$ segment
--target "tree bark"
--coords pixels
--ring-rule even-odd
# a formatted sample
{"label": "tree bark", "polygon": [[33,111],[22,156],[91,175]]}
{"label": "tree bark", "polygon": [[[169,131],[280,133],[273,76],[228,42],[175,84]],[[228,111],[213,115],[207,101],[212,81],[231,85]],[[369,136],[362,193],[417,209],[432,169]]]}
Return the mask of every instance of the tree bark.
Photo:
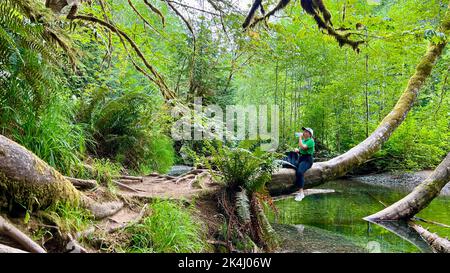
{"label": "tree bark", "polygon": [[[446,42],[438,44],[429,44],[428,48],[417,66],[414,74],[410,79],[403,93],[394,108],[382,121],[374,132],[362,142],[345,153],[328,161],[315,163],[313,164],[312,168],[305,173],[305,186],[310,187],[315,186],[329,180],[337,178],[344,175],[353,168],[365,162],[375,153],[380,150],[382,145],[386,142],[394,131],[404,120],[415,102],[420,90],[429,76],[437,60],[441,55],[446,44]],[[274,174],[272,178],[272,182],[267,185],[271,193],[289,192],[293,190],[291,182],[295,179],[295,172],[292,170],[283,170]],[[449,35],[450,29],[450,13],[448,9],[439,30],[440,31]]]}
{"label": "tree bark", "polygon": [[409,194],[400,200],[379,212],[364,218],[366,220],[374,222],[390,220],[408,219],[412,217],[427,206],[434,198],[438,196],[441,190],[450,180],[450,152],[446,157],[430,176],[420,184]]}

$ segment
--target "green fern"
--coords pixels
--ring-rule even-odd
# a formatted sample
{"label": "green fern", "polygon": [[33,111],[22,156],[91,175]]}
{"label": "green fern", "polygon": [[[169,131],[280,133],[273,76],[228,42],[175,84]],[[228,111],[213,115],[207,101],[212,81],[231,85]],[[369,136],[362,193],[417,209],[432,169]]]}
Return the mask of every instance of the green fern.
{"label": "green fern", "polygon": [[206,143],[212,155],[213,165],[217,167],[227,187],[233,191],[238,191],[240,187],[246,189],[249,195],[255,192],[264,192],[265,184],[271,179],[271,175],[276,166],[273,163],[276,155],[269,153],[252,152],[246,149],[240,148],[230,148],[220,144],[216,147]]}
{"label": "green fern", "polygon": [[41,1],[15,0],[1,0],[0,6],[0,133],[18,142],[34,152],[41,158],[64,173],[69,174],[80,162],[79,158],[84,151],[85,137],[79,126],[74,125],[72,121],[74,107],[66,88],[66,72],[61,68],[66,66],[61,56],[69,47],[62,48],[58,40],[67,41],[62,30],[58,28],[58,24],[54,24],[55,19],[50,12],[46,10]]}
{"label": "green fern", "polygon": [[154,105],[153,98],[145,92],[139,91],[125,92],[123,93],[111,91],[105,88],[98,88],[94,90],[88,90],[79,103],[79,111],[78,120],[85,124],[95,141],[89,148],[89,152],[99,157],[105,157],[117,162],[134,171],[147,173],[152,171],[167,172],[174,162],[174,152],[170,138],[164,135],[157,126],[159,122],[155,118],[154,114],[158,109],[152,109],[152,105]]}

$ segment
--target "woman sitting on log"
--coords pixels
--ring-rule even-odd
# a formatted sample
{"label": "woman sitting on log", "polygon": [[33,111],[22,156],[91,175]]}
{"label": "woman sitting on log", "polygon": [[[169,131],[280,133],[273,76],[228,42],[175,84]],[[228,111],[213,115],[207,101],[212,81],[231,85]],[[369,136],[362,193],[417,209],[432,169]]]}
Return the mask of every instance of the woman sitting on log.
{"label": "woman sitting on log", "polygon": [[304,197],[303,186],[304,188],[304,174],[307,170],[311,168],[313,164],[313,156],[315,148],[315,143],[313,138],[313,129],[309,128],[302,127],[303,133],[297,134],[296,135],[299,139],[299,148],[296,148],[293,152],[289,152],[283,160],[290,164],[285,164],[296,169],[296,175],[295,186],[298,187],[298,191],[296,192],[295,201],[301,201]]}

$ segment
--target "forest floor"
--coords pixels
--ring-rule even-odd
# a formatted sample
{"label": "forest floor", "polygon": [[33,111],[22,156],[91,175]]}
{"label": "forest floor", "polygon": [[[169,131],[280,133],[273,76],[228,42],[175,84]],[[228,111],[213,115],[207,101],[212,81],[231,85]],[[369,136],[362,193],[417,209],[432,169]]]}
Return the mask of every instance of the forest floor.
{"label": "forest floor", "polygon": [[137,180],[128,184],[127,187],[119,187],[118,192],[121,196],[135,198],[153,198],[176,199],[191,199],[205,192],[217,190],[219,186],[206,171],[202,171],[196,174],[185,174],[179,177],[168,176],[164,175],[153,174],[146,176],[141,180]]}
{"label": "forest floor", "polygon": [[[213,237],[221,225],[221,220],[218,216],[217,208],[217,204],[215,196],[220,187],[206,170],[198,170],[198,169],[183,174],[179,176],[173,176],[156,174],[152,174],[143,177],[142,181],[135,181],[126,184],[126,187],[119,186],[115,192],[116,196],[125,203],[124,207],[115,214],[100,221],[95,225],[96,233],[107,234],[112,234],[131,224],[139,222],[142,218],[147,204],[154,200],[173,200],[179,201],[185,204],[194,206],[193,216],[206,226],[205,234],[209,240],[213,241]],[[95,192],[88,194],[92,197]],[[99,189],[100,193],[103,190]]]}
{"label": "forest floor", "polygon": [[[1,214],[23,232],[35,240],[50,252],[115,252],[123,237],[125,228],[140,221],[140,220],[152,213],[147,206],[154,200],[169,200],[178,201],[187,206],[193,207],[192,216],[205,227],[204,232],[207,241],[214,241],[214,236],[220,228],[223,220],[218,212],[216,194],[221,187],[206,170],[194,170],[178,176],[151,174],[139,180],[129,180],[125,185],[123,181],[112,190],[104,186],[99,186],[94,189],[82,191],[84,194],[99,202],[118,201],[123,202],[123,207],[113,215],[99,220],[93,220],[90,226],[78,231],[63,231],[57,227],[56,223],[49,222],[40,217],[38,213],[32,215],[29,221],[25,223],[25,215],[16,215],[12,217]],[[5,244],[20,249],[24,249],[19,245],[10,242],[7,237],[0,235],[0,244]],[[51,229],[51,234],[35,237],[41,227],[47,227]],[[73,238],[83,247],[70,250],[71,245],[69,237]]]}

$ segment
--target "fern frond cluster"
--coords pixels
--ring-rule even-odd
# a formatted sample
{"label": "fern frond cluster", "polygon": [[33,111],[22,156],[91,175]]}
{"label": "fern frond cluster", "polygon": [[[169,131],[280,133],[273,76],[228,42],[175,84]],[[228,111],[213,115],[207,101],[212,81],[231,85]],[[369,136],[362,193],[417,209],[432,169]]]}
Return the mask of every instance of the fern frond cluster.
{"label": "fern frond cluster", "polygon": [[80,99],[77,121],[86,125],[87,132],[92,136],[94,142],[88,148],[89,152],[96,157],[109,158],[122,164],[129,169],[146,173],[155,171],[162,172],[167,172],[174,162],[174,152],[171,140],[163,134],[159,124],[158,110],[154,106],[153,97],[144,91],[132,91],[122,92],[104,87],[100,87],[87,91]]}
{"label": "fern frond cluster", "polygon": [[67,89],[64,59],[60,41],[68,41],[48,10],[47,12],[40,1],[18,0],[1,0],[0,5],[0,133],[18,142],[34,152],[41,158],[64,173],[69,174],[74,165],[80,163],[79,156],[84,151],[84,135],[80,128],[73,123],[73,104]]}
{"label": "fern frond cluster", "polygon": [[[238,248],[239,244],[244,251],[255,251],[255,244],[265,250],[272,250],[277,247],[277,241],[276,234],[265,216],[262,204],[266,203],[273,208],[270,196],[268,194],[265,186],[267,182],[271,180],[271,175],[276,167],[273,163],[276,155],[271,153],[266,153],[259,150],[252,151],[239,147],[231,148],[218,143],[215,148],[211,143],[205,142],[211,154],[211,162],[207,163],[215,167],[220,174],[225,187],[224,192],[221,196],[219,201],[228,222],[225,240],[233,242]],[[242,242],[248,242],[243,245]]]}

